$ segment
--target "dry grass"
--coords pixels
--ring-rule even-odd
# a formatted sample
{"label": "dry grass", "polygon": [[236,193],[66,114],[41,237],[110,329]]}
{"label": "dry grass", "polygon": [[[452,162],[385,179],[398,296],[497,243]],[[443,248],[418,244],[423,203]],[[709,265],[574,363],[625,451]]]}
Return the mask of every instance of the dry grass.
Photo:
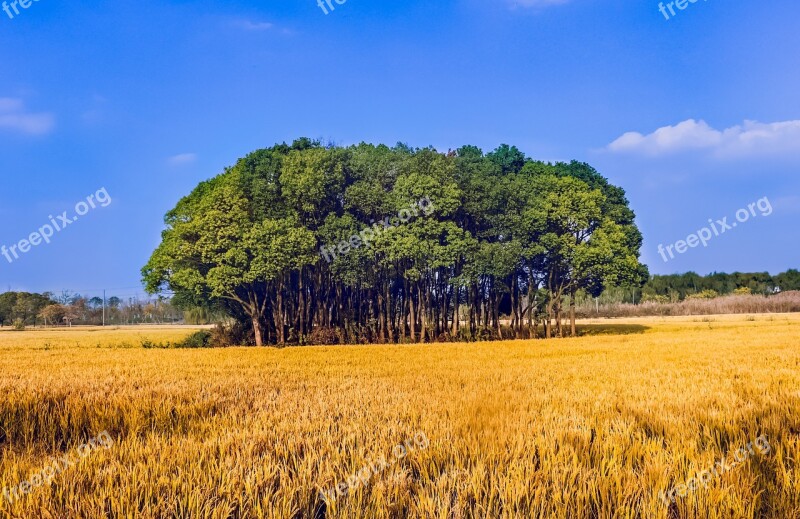
{"label": "dry grass", "polygon": [[800,291],[788,291],[767,297],[762,295],[727,295],[709,299],[687,299],[683,301],[674,303],[664,303],[648,302],[636,304],[622,303],[602,304],[597,312],[593,301],[589,300],[577,307],[577,314],[581,317],[626,317],[653,316],[679,316],[729,314],[748,314],[800,312]]}
{"label": "dry grass", "polygon": [[[116,441],[111,449],[101,449],[15,503],[0,498],[0,511],[14,517],[182,517],[420,517],[445,518],[500,517],[699,518],[800,517],[800,487],[797,464],[800,448],[800,315],[745,318],[645,319],[594,322],[583,329],[592,335],[576,339],[469,344],[275,349],[155,350],[95,347],[98,342],[121,343],[124,336],[80,331],[58,335],[63,341],[42,351],[39,332],[0,332],[0,487],[13,487],[57,457],[106,429]],[[766,434],[773,452],[754,458],[679,501],[670,511],[656,494],[684,481],[761,434]],[[325,506],[318,493],[357,472],[421,431],[431,442],[372,477],[369,483]]]}

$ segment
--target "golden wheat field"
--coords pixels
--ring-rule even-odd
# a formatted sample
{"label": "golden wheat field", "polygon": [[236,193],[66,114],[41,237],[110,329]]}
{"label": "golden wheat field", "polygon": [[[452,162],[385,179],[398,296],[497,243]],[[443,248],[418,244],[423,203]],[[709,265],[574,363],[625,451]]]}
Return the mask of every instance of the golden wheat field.
{"label": "golden wheat field", "polygon": [[[474,517],[697,518],[800,517],[800,314],[769,316],[635,319],[583,322],[585,336],[574,339],[435,345],[196,350],[142,349],[140,339],[173,340],[190,333],[184,328],[0,332],[0,507],[3,517],[42,518],[256,518],[470,518]],[[721,460],[728,468],[694,486],[687,482]],[[770,448],[739,454],[760,437]],[[658,495],[684,484],[675,501]],[[84,445],[105,431],[109,443]]]}

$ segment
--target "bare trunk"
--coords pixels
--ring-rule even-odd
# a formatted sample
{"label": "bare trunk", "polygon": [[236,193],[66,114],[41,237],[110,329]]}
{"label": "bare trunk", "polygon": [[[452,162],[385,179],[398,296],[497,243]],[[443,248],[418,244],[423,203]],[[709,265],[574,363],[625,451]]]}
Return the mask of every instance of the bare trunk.
{"label": "bare trunk", "polygon": [[453,338],[456,338],[458,336],[459,324],[459,288],[456,284],[453,287],[453,305],[454,309],[453,313],[452,332]]}
{"label": "bare trunk", "polygon": [[413,297],[410,286],[407,289],[407,295],[409,310],[409,317],[410,333],[409,335],[412,342],[416,342],[415,310],[414,306]]}
{"label": "bare trunk", "polygon": [[258,316],[252,316],[252,322],[255,338],[256,346],[260,347],[263,346],[263,334],[261,324]]}
{"label": "bare trunk", "polygon": [[576,311],[575,294],[574,290],[571,294],[570,307],[570,328],[572,338],[577,336],[576,327]]}
{"label": "bare trunk", "polygon": [[424,300],[422,295],[423,291],[421,284],[418,288],[418,307],[420,326],[420,342],[424,342],[428,339],[428,335],[426,313],[426,309],[424,303],[423,305]]}

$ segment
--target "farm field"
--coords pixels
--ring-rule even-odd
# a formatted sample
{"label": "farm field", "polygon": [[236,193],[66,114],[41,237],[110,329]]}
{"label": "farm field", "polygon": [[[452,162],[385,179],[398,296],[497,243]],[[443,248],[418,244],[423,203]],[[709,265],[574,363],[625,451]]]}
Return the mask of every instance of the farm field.
{"label": "farm field", "polygon": [[105,348],[140,348],[143,341],[158,342],[176,342],[184,338],[191,333],[199,330],[211,328],[211,326],[151,325],[131,325],[129,326],[110,326],[106,327],[92,326],[29,329],[23,332],[13,331],[9,326],[0,330],[0,349],[12,348],[35,349]]}
{"label": "farm field", "polygon": [[[351,518],[615,517],[636,518],[800,518],[800,314],[769,315],[592,320],[581,322],[582,337],[573,339],[438,345],[199,349],[143,349],[140,341],[174,341],[194,331],[189,327],[0,331],[0,516],[7,517]],[[45,481],[34,477],[66,455],[73,461]],[[722,460],[722,470],[695,486],[687,483]],[[105,432],[112,441],[92,450],[80,446]],[[736,452],[747,448],[743,461],[732,464]],[[683,484],[680,494],[660,494]]]}

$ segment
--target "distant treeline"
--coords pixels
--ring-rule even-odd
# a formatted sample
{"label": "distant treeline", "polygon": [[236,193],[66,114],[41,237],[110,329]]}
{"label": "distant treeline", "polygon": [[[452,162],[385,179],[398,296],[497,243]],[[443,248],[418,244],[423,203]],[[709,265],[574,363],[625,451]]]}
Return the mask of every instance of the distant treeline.
{"label": "distant treeline", "polygon": [[704,276],[691,272],[680,274],[651,276],[643,286],[610,287],[597,298],[585,293],[579,293],[577,314],[581,317],[629,317],[655,315],[751,314],[800,311],[800,271],[792,269],[773,276],[766,272],[754,273],[714,273]]}
{"label": "distant treeline", "polygon": [[648,279],[648,271],[638,260],[642,238],[624,193],[586,163],[546,163],[530,159],[513,146],[503,145],[488,154],[470,145],[443,154],[433,149],[363,144],[342,148],[300,138],[291,145],[282,144],[255,151],[215,178],[201,183],[166,215],[162,241],[143,270],[144,281],[151,294],[166,288],[176,293],[175,300],[189,307],[223,308],[248,330],[251,344],[271,344],[415,342],[561,336],[574,332],[574,303],[580,290],[595,296],[611,285],[640,286]]}
{"label": "distant treeline", "polygon": [[172,305],[170,300],[165,298],[156,298],[149,300],[141,300],[137,298],[122,299],[115,296],[108,297],[105,302],[105,311],[103,299],[99,297],[86,297],[69,292],[63,292],[58,295],[48,292],[42,294],[22,292],[5,292],[0,295],[0,326],[13,326],[19,329],[29,326],[45,325],[50,326],[98,325],[104,322],[105,313],[105,324],[158,324],[178,322],[184,320],[184,312]]}
{"label": "distant treeline", "polygon": [[726,295],[736,293],[746,293],[766,295],[796,290],[800,290],[800,271],[793,269],[773,276],[766,272],[754,273],[714,273],[704,276],[691,272],[682,274],[664,275],[655,275],[651,277],[641,290],[642,300],[658,301],[677,302],[692,296],[715,293],[719,295]]}

